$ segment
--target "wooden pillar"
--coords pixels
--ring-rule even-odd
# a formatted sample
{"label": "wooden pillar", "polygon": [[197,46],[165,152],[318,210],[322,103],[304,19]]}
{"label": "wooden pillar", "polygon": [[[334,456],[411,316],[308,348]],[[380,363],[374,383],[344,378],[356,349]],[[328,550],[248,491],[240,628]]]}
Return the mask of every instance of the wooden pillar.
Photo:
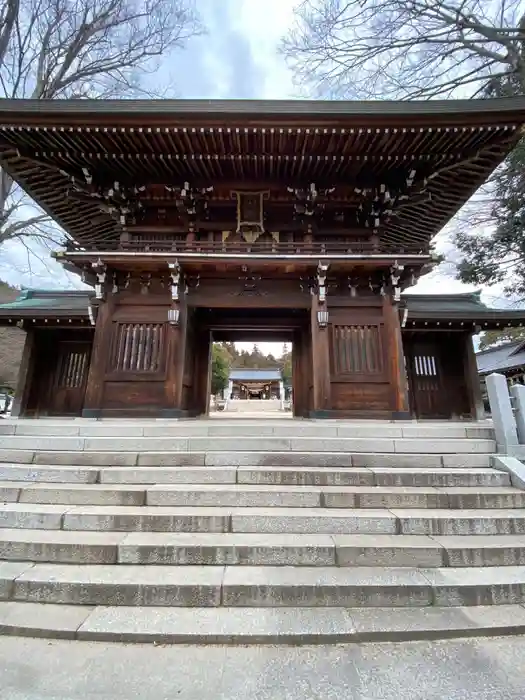
{"label": "wooden pillar", "polygon": [[166,364],[165,399],[165,405],[161,412],[162,417],[169,418],[182,417],[182,401],[185,339],[186,335],[186,308],[182,308],[180,313],[179,324],[175,325],[167,323],[165,340],[166,344]]}
{"label": "wooden pillar", "polygon": [[483,420],[485,416],[485,412],[482,395],[481,382],[479,374],[473,344],[473,337],[469,334],[465,334],[464,339],[464,363],[465,379],[467,390],[470,412],[473,420]]}
{"label": "wooden pillar", "polygon": [[294,416],[303,417],[307,416],[307,383],[309,379],[305,372],[305,367],[303,359],[305,348],[305,337],[302,330],[296,330],[294,334],[292,349],[292,396]]}
{"label": "wooden pillar", "polygon": [[17,417],[23,416],[25,411],[34,376],[34,370],[36,359],[36,333],[34,329],[28,329],[26,334],[22,356],[19,370],[15,395],[11,409],[11,417]]}
{"label": "wooden pillar", "polygon": [[312,295],[311,318],[311,345],[312,361],[313,399],[311,408],[313,413],[313,417],[322,417],[323,412],[330,410],[331,404],[330,368],[329,355],[329,327],[320,328],[317,313],[320,308],[319,302],[317,296]]}
{"label": "wooden pillar", "polygon": [[205,328],[197,328],[195,336],[195,366],[194,370],[195,374],[194,385],[194,412],[199,415],[208,413],[211,375],[210,369],[211,349],[211,333],[209,329]]}
{"label": "wooden pillar", "polygon": [[402,344],[405,361],[406,370],[407,392],[407,398],[408,408],[411,418],[417,418],[417,395],[415,389],[415,380],[413,354],[413,347],[414,337],[413,333],[401,332]]}
{"label": "wooden pillar", "polygon": [[398,305],[392,301],[389,296],[384,296],[383,312],[386,334],[386,345],[389,367],[391,394],[391,402],[392,418],[397,419],[407,419],[411,417],[408,398],[408,385],[406,375],[404,354],[400,323]]}
{"label": "wooden pillar", "polygon": [[111,341],[112,319],[114,308],[112,295],[107,300],[100,303],[97,316],[87,385],[82,413],[82,417],[97,418],[101,416],[107,359],[111,350]]}

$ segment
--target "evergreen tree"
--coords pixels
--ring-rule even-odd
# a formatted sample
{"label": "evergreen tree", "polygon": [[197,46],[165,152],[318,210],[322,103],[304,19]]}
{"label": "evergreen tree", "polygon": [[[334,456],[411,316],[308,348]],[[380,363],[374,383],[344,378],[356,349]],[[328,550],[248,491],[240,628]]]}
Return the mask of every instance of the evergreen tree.
{"label": "evergreen tree", "polygon": [[508,328],[501,330],[497,330],[485,331],[480,337],[479,349],[480,351],[503,344],[503,343],[521,340],[525,341],[525,327],[517,327],[515,328]]}
{"label": "evergreen tree", "polygon": [[231,359],[227,350],[223,344],[215,343],[212,345],[211,394],[215,396],[221,393],[228,385],[230,370]]}

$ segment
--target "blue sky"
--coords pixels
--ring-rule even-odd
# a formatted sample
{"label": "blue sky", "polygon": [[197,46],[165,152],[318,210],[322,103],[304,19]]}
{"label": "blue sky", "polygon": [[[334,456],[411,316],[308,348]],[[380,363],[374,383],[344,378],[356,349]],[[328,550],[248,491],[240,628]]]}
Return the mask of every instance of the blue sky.
{"label": "blue sky", "polygon": [[[187,98],[238,98],[281,99],[298,97],[298,90],[294,87],[291,74],[277,50],[278,41],[292,21],[293,7],[299,0],[198,0],[198,7],[208,31],[206,35],[192,39],[185,50],[177,51],[164,59],[162,67],[155,77],[160,86],[170,85],[168,96]],[[19,244],[4,246],[0,253],[0,277],[13,284],[35,287],[82,287],[78,279],[65,273],[61,267],[48,260],[48,251],[40,251],[38,258],[28,259],[27,251]],[[432,292],[455,292],[466,288],[460,283],[438,271],[428,276],[418,284],[417,291]],[[441,249],[446,251],[449,247],[442,242]]]}

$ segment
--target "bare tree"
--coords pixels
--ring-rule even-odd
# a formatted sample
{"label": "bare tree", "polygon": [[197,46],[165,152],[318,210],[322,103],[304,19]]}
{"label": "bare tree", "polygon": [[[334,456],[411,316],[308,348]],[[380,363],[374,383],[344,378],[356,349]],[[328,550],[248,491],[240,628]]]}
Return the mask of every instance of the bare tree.
{"label": "bare tree", "polygon": [[511,74],[519,76],[521,92],[525,92],[525,63],[522,48],[525,37],[525,3],[521,0],[303,0],[296,10],[296,21],[282,44],[282,50],[289,60],[299,82],[313,89],[318,95],[353,98],[405,99],[459,96],[470,97],[483,93],[489,81],[500,79]]}
{"label": "bare tree", "polygon": [[[318,96],[356,99],[429,99],[455,97],[493,97],[525,94],[525,0],[303,0],[296,10],[295,22],[280,46],[293,68],[298,83]],[[525,299],[525,214],[521,210],[521,203],[525,200],[525,150],[523,142],[493,177],[462,210],[443,234],[442,239],[452,237],[453,245],[447,245],[447,263],[442,270],[453,271],[462,281],[477,284],[505,284],[505,294]]]}
{"label": "bare tree", "polygon": [[[26,98],[39,99],[128,97],[152,93],[146,87],[146,76],[156,71],[172,50],[183,47],[190,37],[202,31],[191,0],[4,0],[0,13],[0,96],[6,98]],[[32,242],[53,246],[63,234],[49,218],[23,195],[5,171],[0,170],[0,244],[13,239],[29,239],[28,247],[32,249]]]}

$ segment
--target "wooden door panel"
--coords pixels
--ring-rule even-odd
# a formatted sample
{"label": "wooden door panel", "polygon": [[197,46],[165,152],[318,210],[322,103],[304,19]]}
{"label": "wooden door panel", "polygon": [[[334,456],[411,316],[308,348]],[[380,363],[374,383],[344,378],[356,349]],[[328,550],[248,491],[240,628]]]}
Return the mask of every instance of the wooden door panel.
{"label": "wooden door panel", "polygon": [[55,370],[51,375],[50,390],[50,413],[54,415],[81,415],[87,382],[91,349],[91,343],[80,341],[58,341]]}
{"label": "wooden door panel", "polygon": [[408,357],[410,381],[413,407],[418,418],[447,418],[450,414],[450,402],[444,375],[439,346],[432,344],[425,344],[415,342]]}

